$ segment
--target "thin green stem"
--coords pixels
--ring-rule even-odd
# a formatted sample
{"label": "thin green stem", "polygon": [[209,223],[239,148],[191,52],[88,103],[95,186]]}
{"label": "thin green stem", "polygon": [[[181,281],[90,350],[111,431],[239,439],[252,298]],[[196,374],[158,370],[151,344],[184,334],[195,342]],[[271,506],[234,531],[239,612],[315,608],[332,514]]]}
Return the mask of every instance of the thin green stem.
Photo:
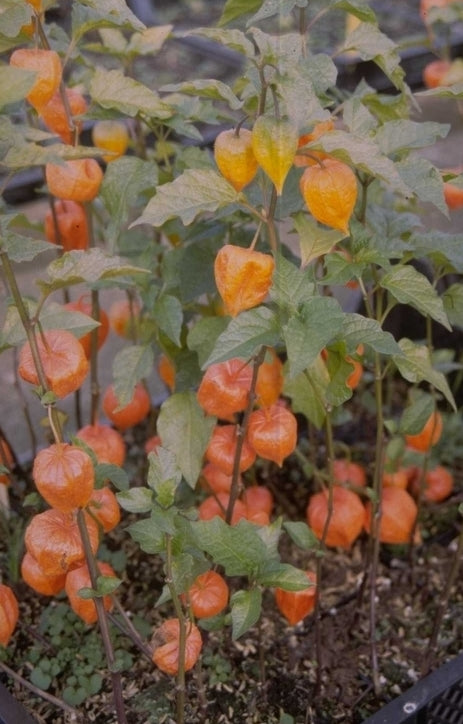
{"label": "thin green stem", "polygon": [[178,621],[179,621],[179,644],[178,648],[179,652],[177,680],[177,690],[176,705],[177,715],[176,724],[184,724],[185,708],[185,695],[186,691],[185,678],[185,662],[187,631],[186,629],[187,623],[183,610],[173,579],[173,565],[172,536],[167,533],[165,537],[166,543],[166,583],[169,589]]}

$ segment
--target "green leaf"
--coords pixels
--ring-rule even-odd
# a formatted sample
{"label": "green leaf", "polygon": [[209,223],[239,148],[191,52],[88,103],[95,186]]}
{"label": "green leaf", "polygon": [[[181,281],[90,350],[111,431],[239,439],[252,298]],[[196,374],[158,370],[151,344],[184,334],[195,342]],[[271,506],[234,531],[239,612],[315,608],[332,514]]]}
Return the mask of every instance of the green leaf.
{"label": "green leaf", "polygon": [[346,344],[347,352],[351,354],[355,352],[360,342],[379,353],[387,355],[399,355],[401,351],[399,346],[391,333],[383,331],[380,325],[376,320],[367,318],[355,313],[345,313],[342,331],[338,338]]}
{"label": "green leaf", "polygon": [[315,220],[302,213],[300,213],[294,216],[294,226],[299,236],[299,240],[301,256],[301,265],[304,267],[314,260],[325,254],[329,253],[335,245],[345,237],[344,233],[337,230],[327,229],[323,228],[317,224]]}
{"label": "green leaf", "polygon": [[242,520],[235,526],[227,525],[221,518],[217,517],[207,521],[197,521],[192,523],[192,528],[199,548],[211,556],[214,562],[224,567],[227,576],[253,576],[267,559],[267,548],[258,533],[257,527],[247,521]]}
{"label": "green leaf", "polygon": [[[12,66],[7,65],[3,65],[0,77],[0,109],[25,98],[28,92],[33,86],[35,81],[36,73]],[[2,13],[1,18],[3,23],[4,17]]]}
{"label": "green leaf", "polygon": [[48,280],[37,279],[37,284],[45,294],[49,294],[59,289],[84,282],[93,284],[101,280],[106,280],[150,274],[149,270],[129,265],[118,256],[112,256],[97,248],[93,248],[86,251],[72,251],[64,253],[61,257],[48,265],[47,270]]}
{"label": "green leaf", "polygon": [[136,522],[128,526],[127,530],[134,541],[138,543],[143,551],[149,554],[157,554],[163,552],[165,548],[165,533],[157,524],[159,519],[155,516],[151,515],[150,519],[144,519]]}
{"label": "green leaf", "polygon": [[116,110],[133,118],[140,114],[158,120],[165,120],[171,117],[172,109],[159,98],[158,94],[143,84],[131,78],[127,77],[119,70],[107,70],[100,67],[95,70],[90,83],[90,92],[92,99],[102,107],[106,109]]}
{"label": "green leaf", "polygon": [[454,271],[458,273],[463,273],[463,234],[456,234],[446,233],[439,230],[432,230],[428,232],[422,230],[413,234],[410,240],[412,247],[415,251],[415,256],[429,256],[437,266],[444,266],[451,265],[450,271]]}
{"label": "green leaf", "polygon": [[73,3],[72,8],[72,39],[76,45],[85,34],[100,28],[110,27],[125,27],[132,30],[143,30],[145,26],[130,10],[124,0],[90,0],[80,0],[80,3]]}
{"label": "green leaf", "polygon": [[228,324],[228,319],[224,316],[218,316],[216,317],[203,317],[198,320],[188,333],[187,340],[188,347],[198,354],[198,363],[201,368],[205,367],[207,360],[212,353],[219,336],[226,328]]}
{"label": "green leaf", "polygon": [[434,204],[445,216],[449,216],[447,205],[444,198],[442,177],[440,173],[433,164],[426,159],[421,157],[413,156],[396,163],[396,168],[404,182],[408,185],[422,202]]}
{"label": "green leaf", "polygon": [[399,302],[405,304],[409,304],[425,316],[429,316],[449,330],[451,329],[444,307],[443,302],[432,285],[425,276],[410,265],[397,265],[390,272],[383,276],[380,282],[382,287],[388,290],[391,295]]}
{"label": "green leaf", "polygon": [[110,245],[113,250],[128,221],[131,207],[135,205],[141,195],[147,190],[154,189],[158,181],[158,166],[152,161],[144,161],[135,157],[124,156],[108,164],[100,191],[100,196],[108,212],[109,222],[106,228],[106,238],[110,241]]}
{"label": "green leaf", "polygon": [[362,60],[372,60],[376,63],[399,90],[404,88],[403,78],[404,72],[401,66],[401,59],[399,54],[397,45],[386,35],[379,30],[377,24],[370,22],[361,22],[345,39],[338,52],[342,53],[355,51]]}
{"label": "green leaf", "polygon": [[155,26],[146,28],[141,32],[133,33],[129,40],[125,53],[137,56],[153,56],[159,52],[171,34],[173,27],[172,25],[165,25],[159,26]]}
{"label": "green leaf", "polygon": [[[69,311],[55,301],[42,306],[39,317],[42,329],[65,329],[71,332],[78,338],[100,325],[89,316],[77,311]],[[4,326],[1,335],[0,346],[18,346],[26,341],[27,336],[16,306],[11,304],[7,307]],[[37,304],[23,297],[23,301],[27,309],[30,318],[37,312]]]}
{"label": "green leaf", "polygon": [[216,419],[212,417],[206,417],[196,398],[196,394],[192,392],[183,392],[172,395],[162,404],[157,422],[157,430],[162,440],[163,446],[175,453],[177,463],[185,479],[191,488],[195,488],[202,466],[203,456],[209,442]]}
{"label": "green leaf", "polygon": [[418,99],[422,97],[431,97],[448,98],[456,100],[463,99],[463,82],[459,82],[454,85],[450,86],[445,86],[439,87],[425,91],[420,92],[416,94],[416,98]]}
{"label": "green leaf", "polygon": [[[296,127],[301,128],[305,126],[309,117],[312,122],[325,120],[329,116],[320,101],[319,96],[326,91],[327,86],[335,86],[336,82],[337,70],[332,60],[327,55],[320,54],[309,56],[303,65],[296,62],[283,63],[284,81],[281,85],[281,91],[284,113]],[[300,51],[300,40],[296,39],[295,48]]]}
{"label": "green leaf", "polygon": [[263,306],[260,306],[251,310],[243,312],[231,320],[227,328],[218,338],[212,352],[204,364],[203,369],[215,363],[225,361],[234,357],[249,359],[259,350],[262,345],[273,347],[277,345],[280,339],[278,320],[274,312]]}
{"label": "green leaf", "polygon": [[49,163],[59,163],[64,160],[69,160],[82,158],[99,157],[104,153],[96,148],[80,146],[71,146],[70,144],[54,143],[46,146],[42,146],[36,143],[28,143],[22,138],[20,142],[11,147],[2,159],[2,165],[11,171],[19,171],[23,169],[35,166],[43,166]]}
{"label": "green leaf", "polygon": [[289,375],[290,379],[294,378],[313,363],[322,350],[338,333],[342,327],[344,316],[341,308],[336,299],[329,297],[314,297],[305,303],[299,315],[291,317],[283,329],[283,333],[286,344],[289,364]]}
{"label": "green leaf", "polygon": [[294,543],[303,550],[311,551],[320,548],[320,542],[312,531],[305,522],[299,521],[288,521],[283,524],[284,528],[291,538]]}
{"label": "green leaf", "polygon": [[404,356],[396,357],[394,355],[393,359],[401,374],[406,380],[412,383],[417,383],[426,381],[432,385],[444,395],[451,406],[456,411],[456,404],[453,395],[443,374],[433,368],[428,349],[426,346],[416,344],[407,338],[403,338],[398,342],[401,348]]}
{"label": "green leaf", "polygon": [[148,457],[149,462],[148,479],[148,484],[157,494],[157,502],[162,508],[167,508],[173,505],[175,497],[176,490],[182,479],[182,474],[178,466],[175,454],[160,445],[154,453],[150,453]]}
{"label": "green leaf", "polygon": [[153,315],[159,328],[176,346],[181,346],[180,333],[181,335],[183,320],[183,310],[182,305],[176,297],[167,294],[163,294],[157,299],[153,308]]}
{"label": "green leaf", "polygon": [[319,356],[312,365],[302,373],[291,379],[286,376],[284,387],[284,394],[291,398],[293,412],[303,414],[313,425],[319,429],[323,427],[326,416],[326,397],[328,388],[330,381],[327,369]]}
{"label": "green leaf", "polygon": [[271,299],[278,304],[279,308],[285,308],[290,314],[296,313],[301,305],[311,300],[314,294],[315,288],[313,281],[313,275],[310,269],[302,270],[286,258],[279,254],[276,258],[275,269],[272,281],[272,286],[270,292]]}
{"label": "green leaf", "polygon": [[235,592],[230,599],[232,626],[232,639],[236,640],[250,629],[258,620],[260,616],[262,605],[262,593],[258,588],[254,588],[247,591],[241,590]]}
{"label": "green leaf", "polygon": [[126,471],[122,467],[107,463],[99,463],[95,469],[96,478],[102,484],[108,480],[119,490],[126,490],[129,486],[129,479]]}
{"label": "green leaf", "polygon": [[446,289],[442,297],[445,309],[450,322],[452,325],[463,329],[463,285],[460,283],[455,283]]}
{"label": "green leaf", "polygon": [[117,499],[121,507],[131,513],[145,513],[150,512],[153,504],[153,491],[145,487],[136,487],[131,489],[120,492],[116,494]]}
{"label": "green leaf", "polygon": [[154,365],[154,354],[151,346],[131,345],[120,350],[116,355],[113,361],[113,367],[114,389],[119,402],[118,410],[124,407],[131,401],[135,386],[141,379],[149,377]]}
{"label": "green leaf", "polygon": [[[188,169],[173,181],[159,186],[156,194],[149,202],[142,215],[132,223],[131,228],[136,225],[145,223],[157,227],[161,226],[170,219],[180,218],[185,225],[191,224],[200,213],[213,212],[238,201],[238,195],[234,188],[217,172],[211,169]],[[181,198],[182,203],[178,204]]]}
{"label": "green leaf", "polygon": [[383,181],[393,188],[395,192],[400,193],[407,197],[411,196],[412,190],[402,179],[393,161],[381,153],[378,145],[371,139],[367,137],[356,136],[340,130],[336,130],[324,135],[307,147],[322,150],[333,155],[357,169],[363,171],[367,174]]}
{"label": "green leaf", "polygon": [[202,79],[198,80],[193,80],[175,84],[168,84],[159,89],[163,92],[180,93],[197,97],[201,97],[217,101],[223,101],[227,103],[232,110],[238,110],[242,108],[243,102],[234,94],[229,86],[219,80],[211,79]]}
{"label": "green leaf", "polygon": [[227,0],[224,7],[221,17],[218,24],[222,27],[243,16],[253,12],[259,8],[263,0]]}
{"label": "green leaf", "polygon": [[431,395],[422,393],[405,409],[401,417],[398,431],[404,435],[415,435],[421,432],[425,424],[431,415],[435,410],[435,401]]}
{"label": "green leaf", "polygon": [[255,49],[253,45],[242,31],[235,29],[230,29],[201,27],[178,34],[182,37],[199,36],[220,44],[250,59],[255,56]]}
{"label": "green leaf", "polygon": [[305,572],[289,564],[276,561],[269,561],[261,568],[256,578],[257,582],[261,585],[267,587],[277,587],[292,591],[299,591],[308,588],[308,580]]}
{"label": "green leaf", "polygon": [[49,242],[24,236],[14,231],[11,227],[19,215],[5,215],[0,220],[0,250],[6,252],[10,260],[17,263],[33,261],[38,255],[44,252],[56,250],[56,247]]}
{"label": "green leaf", "polygon": [[412,149],[418,149],[434,145],[438,140],[446,137],[451,127],[450,124],[446,124],[429,121],[425,122],[417,122],[406,119],[388,121],[378,128],[375,137],[380,149],[385,155],[389,155],[400,152],[408,153]]}

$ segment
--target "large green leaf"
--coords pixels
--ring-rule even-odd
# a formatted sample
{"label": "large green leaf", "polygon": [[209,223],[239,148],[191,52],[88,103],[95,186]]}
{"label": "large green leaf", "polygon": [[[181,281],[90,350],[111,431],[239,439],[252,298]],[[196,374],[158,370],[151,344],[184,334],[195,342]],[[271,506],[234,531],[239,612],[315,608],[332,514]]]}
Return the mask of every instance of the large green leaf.
{"label": "large green leaf", "polygon": [[446,216],[448,216],[448,208],[444,198],[442,177],[440,173],[434,165],[424,158],[416,156],[412,156],[397,163],[396,168],[404,182],[411,188],[419,199],[425,203],[432,203]]}
{"label": "large green leaf", "polygon": [[247,359],[251,358],[263,345],[272,347],[277,346],[280,339],[280,333],[278,320],[274,312],[263,306],[240,313],[237,317],[231,320],[227,328],[218,338],[212,352],[204,364],[203,368],[215,363],[236,357]]}
{"label": "large green leaf", "polygon": [[165,42],[171,34],[173,26],[169,25],[157,26],[146,28],[140,32],[133,33],[126,47],[125,52],[136,56],[144,56],[148,55],[152,57],[160,51]]}
{"label": "large green leaf", "polygon": [[434,145],[438,140],[446,137],[450,129],[450,125],[431,121],[417,122],[406,119],[388,121],[378,128],[375,137],[382,152],[386,155],[402,152],[407,152],[411,149],[417,149]]}
{"label": "large green leaf", "polygon": [[389,355],[396,355],[401,354],[400,347],[394,338],[391,333],[383,331],[380,325],[377,321],[355,313],[346,313],[345,315],[341,333],[339,339],[345,342],[347,352],[351,354],[355,352],[360,342],[379,353]]}
{"label": "large green leaf", "polygon": [[408,381],[412,383],[419,383],[425,381],[429,383],[441,392],[455,411],[457,410],[455,401],[444,374],[438,371],[433,368],[428,348],[423,345],[416,344],[407,338],[402,338],[399,343],[403,356],[392,357],[402,376]]}
{"label": "large green leaf", "polygon": [[86,251],[72,251],[64,253],[60,258],[50,263],[47,268],[48,279],[38,279],[37,283],[44,293],[48,294],[64,287],[85,282],[93,284],[101,280],[106,280],[150,274],[149,270],[129,265],[119,257],[107,255],[100,248],[93,248]]}
{"label": "large green leaf", "polygon": [[312,364],[325,346],[338,334],[342,327],[344,316],[337,300],[331,297],[314,297],[303,305],[301,313],[297,316],[292,316],[284,327],[283,334],[286,343],[289,365],[289,378],[294,378]]}
{"label": "large green leaf", "polygon": [[207,521],[197,521],[192,524],[198,547],[202,549],[212,557],[213,561],[224,568],[227,576],[252,576],[257,573],[259,567],[263,565],[267,559],[267,550],[257,531],[257,526],[244,520],[233,526],[228,525],[217,516]]}
{"label": "large green leaf", "polygon": [[238,201],[238,195],[234,188],[217,172],[211,169],[188,169],[173,181],[159,186],[156,194],[150,201],[141,216],[133,222],[132,226],[139,224],[149,224],[156,227],[161,226],[168,220],[179,217],[185,225],[191,224],[200,213],[213,212]]}
{"label": "large green leaf", "polygon": [[40,253],[57,250],[50,242],[39,239],[27,237],[17,233],[9,227],[15,220],[17,216],[4,216],[0,221],[0,250],[6,252],[10,260],[17,263],[33,261]]}
{"label": "large green leaf", "polygon": [[105,109],[113,109],[131,117],[141,114],[155,119],[162,120],[168,119],[172,114],[172,109],[160,99],[157,93],[141,83],[124,75],[120,70],[108,70],[97,67],[90,83],[90,92],[93,100]]}
{"label": "large green leaf", "polygon": [[321,429],[326,419],[326,397],[328,388],[330,381],[327,369],[320,357],[318,357],[311,367],[292,379],[286,377],[284,387],[284,394],[291,399],[292,407],[293,412],[303,414],[309,422],[319,429]]}
{"label": "large green leaf", "polygon": [[2,67],[2,72],[0,75],[0,108],[2,108],[23,99],[34,84],[36,73],[12,66],[6,65]]}
{"label": "large green leaf", "polygon": [[122,508],[128,512],[140,514],[150,512],[153,504],[153,491],[145,487],[136,487],[116,493],[117,500]]}
{"label": "large green leaf", "polygon": [[455,283],[446,289],[442,298],[447,315],[451,324],[463,330],[463,285],[460,283]]}
{"label": "large green leaf", "polygon": [[410,240],[416,256],[429,256],[437,266],[446,266],[451,265],[449,271],[453,271],[459,273],[463,273],[463,234],[453,234],[434,229],[435,230],[425,231],[421,230],[413,234]]}
{"label": "large green leaf", "polygon": [[262,4],[263,0],[227,0],[224,7],[219,23],[220,26],[226,25],[243,16],[253,12]]}
{"label": "large green leaf", "polygon": [[271,299],[277,303],[280,309],[285,309],[288,313],[293,314],[297,312],[301,305],[305,302],[310,301],[314,294],[315,286],[313,279],[313,270],[309,269],[301,269],[281,255],[277,255],[275,262],[275,270],[273,275],[272,286],[270,292]]}
{"label": "large green leaf", "polygon": [[249,590],[240,590],[235,592],[230,599],[232,626],[232,639],[236,640],[250,629],[258,620],[260,616],[262,605],[262,592],[257,588],[253,588]]}
{"label": "large green leaf", "polygon": [[200,36],[229,48],[234,51],[239,53],[248,58],[253,58],[255,54],[255,49],[253,45],[244,33],[237,29],[231,29],[202,27],[191,30],[179,34],[180,37]]}
{"label": "large green leaf", "polygon": [[213,79],[202,79],[198,80],[193,80],[175,84],[168,84],[159,89],[163,92],[180,93],[197,97],[202,97],[216,101],[226,102],[232,110],[238,110],[243,106],[243,102],[236,96],[228,85],[219,80]]}
{"label": "large green leaf", "polygon": [[[54,302],[50,302],[41,308],[39,319],[42,329],[65,329],[71,332],[78,338],[89,332],[100,324],[87,315],[77,311],[70,311],[63,306]],[[5,345],[16,346],[26,341],[27,337],[16,306],[11,303],[7,310],[4,327],[1,336],[1,346]],[[23,298],[27,308],[30,318],[35,312],[38,305],[31,303]]]}
{"label": "large green leaf", "polygon": [[335,245],[345,237],[344,233],[337,230],[324,228],[318,225],[315,220],[305,214],[301,213],[294,216],[294,226],[299,236],[299,240],[301,256],[301,263],[304,267],[314,260],[331,251]]}
{"label": "large green leaf", "polygon": [[306,523],[302,521],[288,521],[284,523],[284,528],[297,546],[304,550],[311,551],[320,548],[320,541]]}
{"label": "large green leaf", "polygon": [[415,308],[422,314],[430,317],[451,331],[451,328],[444,307],[443,302],[432,285],[425,276],[410,265],[397,265],[392,271],[383,276],[380,283],[383,288],[388,290],[397,301],[404,304],[409,304]]}
{"label": "large green leaf", "polygon": [[193,489],[196,485],[202,466],[203,456],[209,442],[212,431],[216,421],[214,417],[206,417],[197,400],[195,393],[191,392],[183,392],[172,395],[162,404],[157,423],[157,429],[162,441],[163,446],[175,453],[178,465],[185,479]]}
{"label": "large green leaf", "polygon": [[222,316],[216,317],[203,317],[199,319],[189,332],[187,338],[187,343],[189,348],[197,353],[200,367],[204,367],[208,359],[211,355],[216,344],[217,339],[227,326],[228,322],[226,317]]}
{"label": "large green leaf", "polygon": [[308,580],[305,572],[289,564],[276,561],[268,561],[265,565],[261,567],[256,579],[259,584],[268,587],[277,587],[291,591],[299,591],[308,588]]}
{"label": "large green leaf", "polygon": [[168,508],[174,504],[175,494],[176,490],[182,479],[182,473],[178,465],[175,453],[159,445],[156,451],[149,454],[148,484],[157,494],[157,503],[164,508]]}
{"label": "large green leaf", "polygon": [[146,27],[143,24],[129,8],[124,0],[80,0],[80,3],[73,3],[72,8],[72,35],[74,43],[78,43],[81,38],[87,33],[94,31],[100,28],[110,27],[125,27],[129,29],[141,31]]}
{"label": "large green leaf", "polygon": [[401,66],[401,60],[397,46],[390,38],[379,30],[377,24],[370,22],[361,22],[345,39],[338,52],[356,52],[362,60],[372,60],[378,65],[397,88],[402,89],[404,88],[403,78],[404,72]]}
{"label": "large green leaf", "polygon": [[181,344],[180,337],[183,321],[183,310],[180,301],[174,296],[167,294],[162,294],[156,301],[153,310],[153,315],[159,328],[166,336],[170,340],[179,347]]}

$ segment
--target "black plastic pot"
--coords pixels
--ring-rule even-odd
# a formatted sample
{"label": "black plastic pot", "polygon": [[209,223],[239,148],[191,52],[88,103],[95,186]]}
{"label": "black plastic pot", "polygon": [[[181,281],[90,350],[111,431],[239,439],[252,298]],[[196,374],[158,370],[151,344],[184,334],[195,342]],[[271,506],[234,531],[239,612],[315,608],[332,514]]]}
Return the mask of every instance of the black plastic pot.
{"label": "black plastic pot", "polygon": [[16,701],[16,700],[4,685],[0,684],[0,724],[35,724],[33,719],[20,703]]}
{"label": "black plastic pot", "polygon": [[365,720],[363,724],[463,724],[463,653],[451,661],[443,665],[420,681],[406,692],[389,703],[376,713]]}

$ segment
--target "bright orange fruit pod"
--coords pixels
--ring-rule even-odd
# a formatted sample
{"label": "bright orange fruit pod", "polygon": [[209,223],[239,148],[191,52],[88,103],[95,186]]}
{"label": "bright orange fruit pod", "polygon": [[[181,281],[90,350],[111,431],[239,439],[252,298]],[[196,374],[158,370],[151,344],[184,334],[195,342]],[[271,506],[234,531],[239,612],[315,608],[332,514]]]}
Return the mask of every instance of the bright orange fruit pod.
{"label": "bright orange fruit pod", "polygon": [[349,221],[355,207],[358,191],[356,176],[348,165],[334,158],[327,158],[318,164],[308,167],[304,172],[300,180],[300,190],[309,211],[316,220],[328,226],[339,230],[347,234]]}
{"label": "bright orange fruit pod", "polygon": [[[34,558],[46,576],[58,576],[83,563],[85,559],[85,554],[75,513],[64,513],[53,508],[51,508],[34,516],[27,527],[24,540],[26,549]],[[99,544],[99,531],[98,524],[85,512],[85,522],[90,540],[92,550],[95,554]]]}
{"label": "bright orange fruit pod", "polygon": [[444,198],[446,203],[449,209],[453,210],[458,209],[463,207],[463,188],[455,185],[450,182],[446,182],[443,184]]}
{"label": "bright orange fruit pod", "polygon": [[103,396],[102,403],[103,410],[108,418],[119,430],[123,431],[139,423],[146,418],[150,411],[151,407],[151,399],[149,394],[143,384],[139,383],[135,386],[131,400],[123,407],[119,409],[120,405],[112,384],[107,388]]}
{"label": "bright orange fruit pod", "polygon": [[125,339],[131,339],[134,333],[139,334],[140,326],[141,303],[136,299],[129,299],[125,297],[116,300],[110,305],[108,313],[110,328],[119,336]]}
{"label": "bright orange fruit pod", "polygon": [[[66,576],[65,585],[65,591],[68,597],[69,603],[74,612],[87,624],[94,624],[98,619],[97,611],[94,599],[84,599],[79,594],[80,589],[85,588],[91,588],[92,584],[88,568],[85,563],[84,565],[69,571]],[[112,567],[107,562],[97,562],[100,575],[108,577],[115,577],[115,573]],[[111,596],[105,594],[102,598],[104,609],[109,612],[112,607],[112,601]]]}
{"label": "bright orange fruit pod", "polygon": [[94,145],[99,148],[111,151],[111,154],[105,155],[101,158],[107,163],[115,160],[124,154],[128,147],[130,138],[127,126],[123,121],[113,120],[103,120],[95,123],[92,129],[92,140]]}
{"label": "bright orange fruit pod", "polygon": [[[164,621],[159,628],[156,629],[151,642],[153,649],[152,660],[161,671],[174,676],[178,673],[179,657],[180,623],[178,618],[172,618]],[[202,646],[202,639],[201,634],[197,626],[187,620],[186,625],[185,671],[192,669],[198,660]]]}
{"label": "bright orange fruit pod", "polygon": [[60,164],[47,163],[45,167],[45,175],[49,193],[58,198],[80,202],[92,201],[98,194],[103,178],[103,172],[97,161],[92,158],[86,158],[66,161]]}
{"label": "bright orange fruit pod", "polygon": [[4,584],[0,584],[0,645],[6,647],[10,640],[16,626],[19,616],[19,606],[15,595],[10,587]]}
{"label": "bright orange fruit pod", "polygon": [[271,286],[275,263],[272,256],[246,248],[238,247],[227,243],[218,251],[214,264],[214,273],[216,285],[225,306],[227,314],[233,317],[237,316],[240,312],[254,307],[263,302],[267,295]]}
{"label": "bright orange fruit pod", "polygon": [[159,376],[169,390],[173,392],[175,388],[176,372],[175,365],[167,355],[161,354],[159,358],[157,367]]}
{"label": "bright orange fruit pod", "polygon": [[214,147],[214,157],[217,165],[221,173],[231,184],[238,192],[248,185],[254,178],[257,172],[258,166],[252,147],[252,133],[248,129],[241,128],[226,130],[219,133],[215,140]]}
{"label": "bright orange fruit pod", "polygon": [[451,66],[450,61],[439,59],[430,62],[423,68],[423,82],[426,88],[431,89],[436,88],[445,84],[445,78]]}
{"label": "bright orange fruit pod", "polygon": [[295,450],[297,442],[297,419],[291,411],[279,404],[275,404],[269,407],[254,410],[249,417],[247,433],[248,442],[258,455],[265,459],[271,460],[281,467],[285,458]]}
{"label": "bright orange fruit pod", "polygon": [[235,413],[243,411],[248,403],[252,377],[252,367],[240,358],[234,358],[229,360],[211,365],[205,372],[197,392],[197,398],[200,405],[207,414],[226,420],[232,418]]}
{"label": "bright orange fruit pod", "polygon": [[405,435],[405,441],[407,446],[419,452],[426,452],[434,445],[438,442],[441,436],[443,428],[443,422],[442,417],[439,411],[434,411],[430,416],[422,429],[419,433],[412,435]]}
{"label": "bright orange fruit pod", "polygon": [[193,614],[197,619],[211,617],[219,614],[227,607],[229,596],[229,588],[224,578],[218,573],[210,569],[197,577],[191,587],[190,587],[186,596]]}
{"label": "bright orange fruit pod", "polygon": [[[198,516],[200,520],[210,520],[216,517],[225,520],[230,497],[228,493],[220,492],[204,499],[198,507]],[[233,527],[242,519],[247,519],[247,509],[243,502],[238,499],[235,502],[230,523]]]}
{"label": "bright orange fruit pod", "polygon": [[[381,516],[379,530],[379,538],[380,542],[391,544],[405,544],[410,542],[410,539],[418,512],[416,504],[412,497],[407,491],[397,487],[385,487],[382,492],[381,501]],[[370,500],[366,505],[364,526],[366,531],[371,533],[372,525],[372,504]]]}
{"label": "bright orange fruit pod", "polygon": [[278,608],[291,626],[295,625],[301,621],[314,610],[315,603],[316,583],[316,575],[311,571],[306,572],[309,583],[308,588],[298,591],[290,591],[279,588],[275,588],[275,600]]}
{"label": "bright orange fruit pod", "polygon": [[94,453],[99,464],[104,463],[120,466],[124,464],[126,456],[126,446],[123,437],[118,431],[107,425],[97,423],[94,425],[87,425],[77,431],[76,437],[84,442]]}
{"label": "bright orange fruit pod", "polygon": [[[226,475],[232,475],[237,441],[237,425],[230,424],[228,425],[217,425],[214,429],[205,454],[206,460],[213,463],[223,471]],[[242,448],[239,468],[242,473],[253,465],[257,454],[245,438]]]}
{"label": "bright orange fruit pod", "polygon": [[425,24],[428,24],[429,20],[429,13],[432,8],[442,8],[452,4],[456,0],[420,0],[420,5],[419,12],[422,19]]}
{"label": "bright orange fruit pod", "polygon": [[280,397],[283,389],[284,380],[283,373],[283,364],[274,349],[267,347],[264,360],[259,367],[258,372],[255,391],[256,395],[256,402],[259,406],[268,407],[276,403]]}
{"label": "bright orange fruit pod", "polygon": [[57,134],[61,138],[64,143],[69,144],[73,143],[76,131],[77,139],[82,127],[82,121],[74,118],[87,112],[88,106],[87,101],[81,93],[71,88],[66,88],[65,91],[71,117],[75,126],[75,133],[69,125],[68,118],[61,94],[62,93],[55,93],[48,103],[40,108],[39,114],[47,128],[52,132]]}
{"label": "bright orange fruit pod", "polygon": [[338,458],[333,461],[333,483],[341,485],[351,485],[357,487],[365,487],[367,483],[367,478],[365,468],[359,464],[351,461],[346,458]]}
{"label": "bright orange fruit pod", "polygon": [[94,490],[87,506],[87,510],[97,521],[101,525],[104,532],[106,533],[114,529],[119,524],[121,516],[120,506],[114,493],[108,486]]}
{"label": "bright orange fruit pod", "polygon": [[[89,370],[89,364],[82,346],[75,336],[66,330],[48,330],[37,336],[38,350],[42,363],[47,384],[52,392],[59,398],[63,398],[80,388]],[[39,381],[29,342],[26,342],[19,352],[19,359],[18,372],[21,378],[34,385],[38,385]]]}
{"label": "bright orange fruit pod", "polygon": [[[454,476],[448,469],[441,465],[437,466],[427,471],[424,477],[423,497],[425,501],[437,503],[446,499],[452,492],[454,488]],[[416,496],[419,496],[420,478],[419,472],[412,480],[410,487],[411,493]]]}
{"label": "bright orange fruit pod", "polygon": [[[92,304],[89,295],[81,295],[77,300],[68,303],[64,305],[66,309],[73,311],[78,311],[91,317],[92,315]],[[104,309],[100,308],[98,314],[99,327],[97,329],[97,349],[100,349],[106,340],[109,330],[109,319]],[[91,351],[91,346],[92,332],[89,332],[78,339],[84,349],[87,359],[90,359]]]}
{"label": "bright orange fruit pod", "polygon": [[94,469],[90,456],[81,448],[63,442],[59,442],[41,450],[36,455],[33,466],[32,475],[35,485],[42,496],[50,506],[64,513],[69,513],[76,508],[85,507],[91,498],[94,488]]}
{"label": "bright orange fruit pod", "polygon": [[286,178],[293,164],[298,145],[298,136],[297,129],[287,120],[262,115],[255,121],[252,131],[252,149],[257,162],[271,180],[276,188],[277,195],[281,196]]}
{"label": "bright orange fruit pod", "polygon": [[214,464],[209,462],[204,465],[201,473],[202,477],[202,482],[201,480],[202,487],[216,494],[221,493],[229,493],[231,488],[232,480],[232,475],[225,474],[219,467]]}
{"label": "bright orange fruit pod", "polygon": [[33,71],[37,74],[34,84],[28,93],[26,97],[30,104],[39,112],[43,106],[47,104],[56,92],[58,91],[62,76],[62,69],[60,57],[56,51],[36,48],[21,48],[14,50],[10,58],[10,65],[27,70]]}
{"label": "bright orange fruit pod", "polygon": [[272,493],[265,485],[252,485],[243,491],[241,499],[246,508],[247,514],[246,516],[249,520],[249,516],[259,512],[263,512],[270,516],[273,510],[274,500]]}
{"label": "bright orange fruit pod", "polygon": [[45,234],[48,240],[52,243],[62,245],[64,251],[79,250],[84,250],[88,248],[89,242],[89,234],[87,218],[85,210],[81,204],[71,200],[67,200],[57,199],[54,204],[56,223],[51,209],[48,210],[45,216],[44,225]]}
{"label": "bright orange fruit pod", "polygon": [[51,576],[45,574],[35,559],[30,553],[26,552],[21,563],[21,575],[26,584],[30,586],[33,590],[42,595],[49,596],[54,596],[64,590],[66,575],[65,573]]}
{"label": "bright orange fruit pod", "polygon": [[[327,546],[349,549],[361,533],[365,517],[365,509],[359,496],[352,491],[337,484],[333,489],[333,510],[328,527],[325,542]],[[328,514],[328,490],[311,495],[306,513],[308,525],[317,537],[321,540]]]}
{"label": "bright orange fruit pod", "polygon": [[[11,451],[10,447],[4,438],[0,435],[0,464],[7,468],[11,471],[13,468],[15,463],[12,451]],[[10,476],[6,473],[0,473],[0,484],[8,486],[10,483]]]}

